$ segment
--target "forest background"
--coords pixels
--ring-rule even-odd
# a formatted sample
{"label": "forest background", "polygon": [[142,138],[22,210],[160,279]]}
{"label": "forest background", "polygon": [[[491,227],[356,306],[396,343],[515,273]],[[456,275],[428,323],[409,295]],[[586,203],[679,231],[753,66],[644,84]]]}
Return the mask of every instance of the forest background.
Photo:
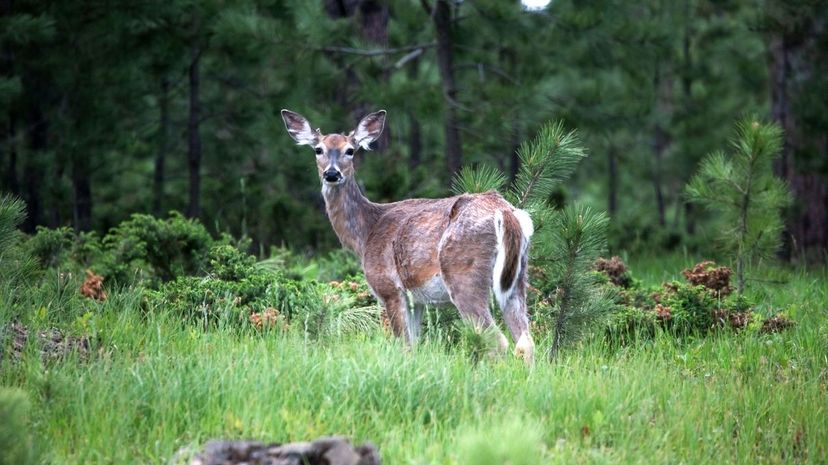
{"label": "forest background", "polygon": [[557,119],[578,130],[591,155],[557,196],[559,203],[574,198],[611,214],[609,240],[611,252],[709,248],[708,225],[717,218],[687,202],[684,187],[704,155],[727,146],[736,120],[749,113],[780,124],[784,131],[783,153],[773,169],[790,186],[795,200],[786,213],[783,255],[790,259],[824,261],[828,240],[828,47],[826,1],[811,0],[553,1],[543,9],[528,9],[516,1],[242,0],[138,0],[129,2],[0,0],[0,190],[20,196],[27,203],[25,229],[66,226],[103,233],[138,211],[163,216],[174,209],[201,220],[212,231],[252,238],[251,251],[264,258],[272,245],[313,252],[339,247],[325,216],[312,154],[305,148],[295,147],[282,127],[279,110],[285,107],[302,113],[324,132],[348,132],[363,114],[382,108],[389,110],[388,126],[374,150],[360,155],[359,178],[368,197],[375,201],[449,195],[452,175],[464,164],[490,164],[515,177],[520,161],[515,149],[547,121]]}

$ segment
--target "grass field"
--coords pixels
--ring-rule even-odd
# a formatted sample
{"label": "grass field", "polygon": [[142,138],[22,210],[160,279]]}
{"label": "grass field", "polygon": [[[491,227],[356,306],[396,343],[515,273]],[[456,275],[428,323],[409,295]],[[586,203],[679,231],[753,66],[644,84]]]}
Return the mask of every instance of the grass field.
{"label": "grass field", "polygon": [[[824,269],[810,272],[775,269],[762,273],[768,282],[753,283],[751,290],[762,303],[758,311],[786,309],[798,325],[780,334],[750,335],[725,332],[703,339],[678,341],[664,334],[635,346],[608,348],[599,337],[567,349],[553,365],[542,359],[545,341],[539,340],[539,360],[531,370],[513,358],[472,363],[462,347],[448,347],[435,336],[408,353],[381,330],[323,340],[310,340],[297,331],[260,333],[226,327],[205,331],[162,314],[141,314],[136,291],[115,292],[105,303],[88,301],[85,308],[64,308],[60,286],[44,287],[41,301],[31,301],[33,327],[60,326],[73,333],[94,333],[92,352],[86,359],[75,354],[62,361],[44,362],[32,344],[18,363],[5,358],[0,366],[0,383],[23,390],[31,403],[30,418],[34,437],[47,462],[87,464],[167,463],[179,452],[181,458],[211,438],[246,438],[283,442],[340,434],[378,445],[385,464],[698,463],[825,463],[828,454],[828,276]],[[635,274],[652,283],[674,276],[691,258],[670,257],[631,261]],[[0,292],[0,306],[8,301],[9,288]]]}

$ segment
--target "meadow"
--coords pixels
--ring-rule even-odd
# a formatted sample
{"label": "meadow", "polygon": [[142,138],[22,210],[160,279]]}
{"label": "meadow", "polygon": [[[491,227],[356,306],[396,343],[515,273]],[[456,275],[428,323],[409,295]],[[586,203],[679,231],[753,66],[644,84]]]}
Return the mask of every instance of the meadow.
{"label": "meadow", "polygon": [[[376,444],[387,464],[698,463],[825,463],[828,432],[825,419],[828,396],[828,275],[824,268],[814,270],[768,267],[761,273],[768,281],[751,284],[748,294],[759,303],[755,311],[768,314],[783,310],[797,323],[791,330],[769,334],[720,331],[705,337],[676,338],[662,331],[649,339],[621,346],[611,345],[598,333],[564,349],[552,364],[542,357],[550,342],[538,334],[538,360],[530,369],[517,359],[484,357],[476,363],[464,343],[448,343],[439,331],[432,331],[410,352],[381,326],[318,338],[296,329],[262,331],[220,321],[206,329],[164,311],[144,310],[141,291],[128,287],[113,290],[106,301],[74,298],[77,282],[63,286],[57,270],[43,277],[43,284],[24,306],[37,309],[25,322],[32,330],[61,327],[67,334],[90,335],[89,350],[57,358],[43,357],[38,344],[29,340],[18,359],[6,354],[0,363],[0,384],[24,392],[32,443],[46,463],[183,463],[210,438],[245,438],[287,443],[336,433]],[[630,259],[632,271],[643,281],[655,283],[676,278],[682,268],[694,264],[696,257],[675,255]],[[14,290],[7,285],[0,292],[2,326],[8,329]]]}

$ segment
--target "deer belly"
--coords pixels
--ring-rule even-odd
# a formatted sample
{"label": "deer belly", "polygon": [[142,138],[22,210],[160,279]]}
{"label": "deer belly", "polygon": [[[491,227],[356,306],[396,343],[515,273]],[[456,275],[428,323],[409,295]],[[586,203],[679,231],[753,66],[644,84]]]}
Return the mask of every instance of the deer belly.
{"label": "deer belly", "polygon": [[431,305],[449,303],[450,301],[449,293],[441,274],[437,274],[426,282],[421,286],[413,289],[408,289],[415,303],[422,304]]}

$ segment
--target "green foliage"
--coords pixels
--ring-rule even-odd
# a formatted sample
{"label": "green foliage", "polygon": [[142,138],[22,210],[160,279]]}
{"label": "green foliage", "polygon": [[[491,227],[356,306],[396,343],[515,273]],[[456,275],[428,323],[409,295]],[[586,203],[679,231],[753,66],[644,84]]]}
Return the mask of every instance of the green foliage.
{"label": "green foliage", "polygon": [[533,204],[540,206],[545,204],[555,189],[573,173],[579,162],[587,156],[587,152],[575,131],[565,131],[562,121],[544,123],[534,139],[523,143],[518,150],[521,163],[521,168],[513,187],[505,197],[518,208],[531,208]]}
{"label": "green foliage", "polygon": [[473,429],[463,434],[458,440],[457,457],[456,463],[466,465],[539,465],[545,462],[542,452],[543,446],[541,428],[531,420],[521,419],[510,419],[494,428],[485,430]]}
{"label": "green foliage", "polygon": [[74,243],[75,235],[74,231],[70,228],[66,227],[62,227],[54,229],[38,226],[35,235],[30,238],[27,242],[27,247],[30,254],[37,259],[40,265],[45,268],[55,267],[64,264],[71,252]]}
{"label": "green foliage", "polygon": [[325,334],[343,334],[366,331],[376,327],[379,320],[379,308],[372,303],[365,283],[352,281],[347,283],[322,283],[313,279],[296,279],[284,273],[271,262],[266,266],[257,265],[255,258],[229,245],[217,245],[210,250],[206,276],[180,276],[174,280],[163,284],[156,290],[147,290],[144,295],[147,310],[172,314],[207,327],[218,325],[249,326],[251,315],[271,309],[293,327],[315,337]]}
{"label": "green foliage", "polygon": [[2,387],[0,391],[0,437],[0,465],[26,465],[39,463],[37,451],[34,446],[30,433],[29,412],[31,405],[25,393],[18,389]]}
{"label": "green foliage", "polygon": [[696,175],[691,179],[686,189],[689,199],[719,214],[720,218],[719,239],[736,264],[737,288],[740,293],[744,291],[746,270],[755,259],[772,256],[781,243],[782,218],[780,211],[791,203],[790,193],[784,182],[773,175],[772,162],[779,156],[782,142],[782,132],[778,124],[762,123],[752,116],[737,123],[732,155],[727,155],[722,152],[714,152],[703,160]]}
{"label": "green foliage", "polygon": [[536,239],[535,266],[539,266],[554,278],[554,302],[552,310],[552,343],[549,354],[549,359],[554,359],[562,345],[575,341],[615,309],[608,286],[598,285],[591,270],[596,258],[605,250],[608,218],[603,214],[581,205],[574,205],[554,213],[548,217]]}
{"label": "green foliage", "polygon": [[21,246],[22,234],[16,229],[23,221],[25,217],[25,204],[20,200],[8,195],[1,195],[0,200],[0,260],[3,264],[0,268],[0,284],[8,285],[13,287],[18,283],[23,281],[35,271],[36,265],[27,250]]}
{"label": "green foliage", "polygon": [[[172,280],[180,276],[200,274],[206,269],[209,251],[215,244],[225,244],[231,241],[228,236],[216,241],[199,221],[184,218],[179,212],[171,212],[169,218],[163,219],[141,214],[137,214],[115,227],[101,239],[94,231],[77,233],[67,226],[54,229],[38,227],[36,233],[25,244],[26,251],[37,259],[43,268],[63,268],[81,273],[88,267],[112,281],[124,283],[137,279],[153,284]],[[221,272],[232,272],[223,268]],[[240,264],[227,264],[232,267]]]}
{"label": "green foliage", "polygon": [[17,240],[18,233],[17,228],[23,221],[25,217],[25,204],[20,200],[7,195],[2,195],[0,198],[0,256],[7,252],[8,250]]}
{"label": "green foliage", "polygon": [[507,180],[504,174],[496,168],[489,165],[482,165],[475,167],[467,166],[463,166],[452,182],[452,190],[455,194],[468,193],[480,193],[494,190],[499,191],[503,189]]}

